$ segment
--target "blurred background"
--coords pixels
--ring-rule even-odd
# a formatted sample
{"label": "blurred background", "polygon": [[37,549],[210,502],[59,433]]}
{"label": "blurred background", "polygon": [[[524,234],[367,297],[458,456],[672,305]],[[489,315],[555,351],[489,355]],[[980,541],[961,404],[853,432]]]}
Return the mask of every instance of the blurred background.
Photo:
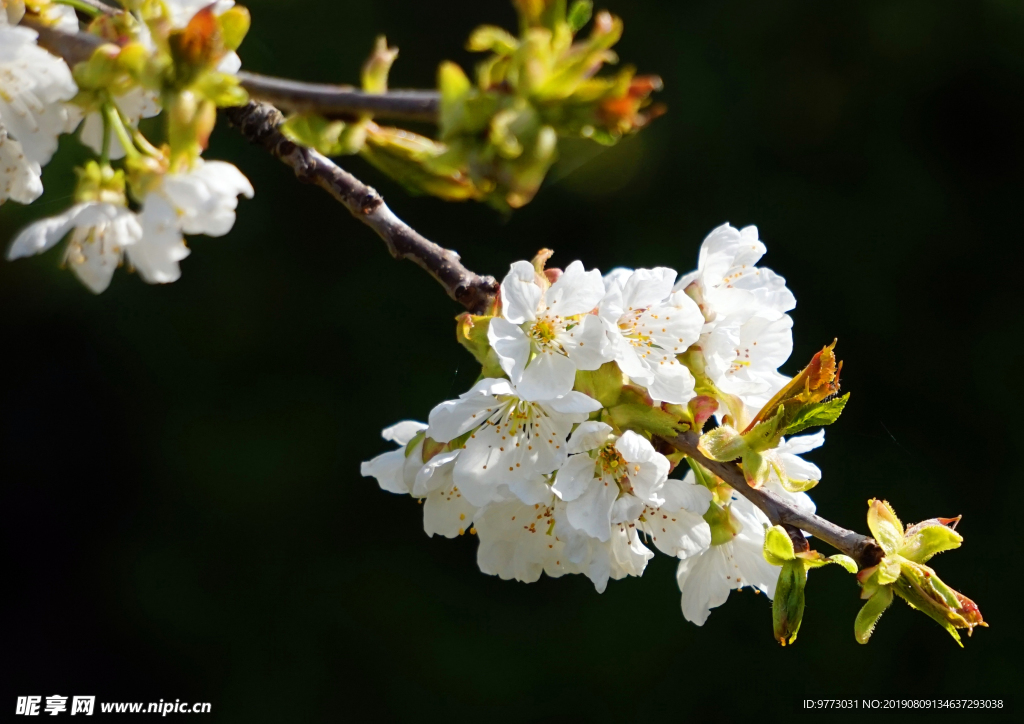
{"label": "blurred background", "polygon": [[[613,149],[570,147],[533,203],[506,219],[483,206],[410,197],[357,158],[341,163],[382,191],[394,211],[430,238],[459,251],[470,268],[497,276],[544,245],[557,250],[552,265],[695,267],[700,241],[718,223],[756,224],[770,251],[762,262],[786,277],[798,300],[790,374],[836,336],[851,404],[812,459],[825,473],[813,495],[826,518],[863,532],[868,497],[886,497],[906,521],[961,514],[965,547],[935,560],[945,580],[977,601],[990,625],[961,650],[936,624],[897,601],[866,647],[853,641],[858,588],[838,567],[813,573],[805,622],[794,648],[773,643],[769,602],[749,592],[737,593],[699,629],[682,619],[672,560],[658,554],[642,578],[613,582],[601,596],[580,576],[525,585],[482,575],[475,566],[476,538],[426,538],[418,505],[360,477],[358,463],[391,448],[378,431],[401,418],[425,419],[432,406],[468,388],[478,370],[454,340],[456,306],[420,268],[391,260],[380,241],[319,189],[298,185],[288,169],[221,125],[206,156],[236,163],[257,187],[226,238],[194,237],[179,283],[155,288],[122,271],[105,294],[93,297],[59,262],[59,252],[0,266],[0,445],[7,589],[3,604],[4,709],[20,694],[95,694],[102,700],[209,700],[216,720],[253,722],[369,719],[590,720],[713,716],[717,721],[795,716],[804,698],[1000,698],[1017,707],[1024,630],[1019,623],[1020,441],[1005,432],[1021,402],[1020,198],[1024,187],[1024,5],[1015,1],[891,0],[853,3],[611,0],[596,3],[624,17],[623,60],[664,78],[667,115]],[[354,82],[377,33],[401,49],[391,86],[430,87],[439,61],[474,62],[463,41],[478,23],[515,25],[508,1],[424,3],[405,0],[250,0],[254,28],[240,51],[248,70],[317,81]],[[29,208],[7,203],[0,212],[0,241],[5,245],[21,225],[67,206],[78,143],[68,138],[44,177],[48,194]]]}

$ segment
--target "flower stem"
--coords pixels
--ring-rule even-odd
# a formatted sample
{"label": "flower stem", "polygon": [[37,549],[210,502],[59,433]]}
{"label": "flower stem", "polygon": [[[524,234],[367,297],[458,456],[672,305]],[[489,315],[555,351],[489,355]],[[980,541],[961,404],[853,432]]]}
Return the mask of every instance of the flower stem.
{"label": "flower stem", "polygon": [[110,137],[112,129],[107,114],[102,112],[103,131],[101,151],[101,163],[104,167],[109,165]]}
{"label": "flower stem", "polygon": [[55,4],[57,4],[69,6],[90,16],[91,17],[95,17],[103,12],[100,8],[93,4],[89,3],[84,0],[54,0]]}
{"label": "flower stem", "polygon": [[140,154],[125,126],[121,119],[121,115],[116,105],[112,102],[105,102],[102,107],[102,111],[105,124],[109,126],[114,132],[125,151],[126,158],[130,160],[137,159]]}

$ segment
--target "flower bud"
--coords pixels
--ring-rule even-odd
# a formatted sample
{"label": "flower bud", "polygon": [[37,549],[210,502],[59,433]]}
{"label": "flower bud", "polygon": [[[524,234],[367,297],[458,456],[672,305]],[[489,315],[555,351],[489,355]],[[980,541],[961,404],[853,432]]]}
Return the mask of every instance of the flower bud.
{"label": "flower bud", "polygon": [[963,645],[956,629],[967,629],[970,636],[975,626],[987,626],[984,621],[976,604],[965,596],[947,586],[937,575],[933,569],[925,565],[904,560],[901,565],[901,574],[894,585],[894,592],[914,608],[923,612],[937,622],[951,634],[958,644]]}
{"label": "flower bud", "polygon": [[84,166],[75,169],[78,180],[74,196],[75,203],[91,202],[108,203],[120,206],[126,206],[127,202],[125,194],[125,176],[122,170],[115,170],[108,164],[102,165],[90,159]]}
{"label": "flower bud", "polygon": [[775,639],[783,646],[794,643],[801,625],[805,606],[805,590],[807,578],[807,571],[801,559],[784,562],[777,582],[775,596],[773,600],[773,626]]}

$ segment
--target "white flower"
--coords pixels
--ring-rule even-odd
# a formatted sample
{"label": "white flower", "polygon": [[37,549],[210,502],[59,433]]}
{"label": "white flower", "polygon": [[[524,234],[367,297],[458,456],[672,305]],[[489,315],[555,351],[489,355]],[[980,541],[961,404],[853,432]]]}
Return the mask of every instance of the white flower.
{"label": "white flower", "polygon": [[478,508],[470,503],[462,494],[454,480],[455,461],[461,450],[439,453],[433,457],[417,471],[412,491],[413,497],[424,498],[424,531],[431,536],[436,534],[451,538],[462,535],[471,527],[478,513]]}
{"label": "white flower", "polygon": [[709,306],[703,310],[706,318],[713,322],[719,316],[732,314],[750,309],[771,309],[780,313],[789,311],[796,305],[795,299],[785,284],[785,279],[766,268],[760,268],[755,265],[767,251],[765,245],[758,238],[756,226],[748,226],[739,231],[727,223],[714,229],[703,241],[699,255],[698,269],[682,277],[675,286],[675,290],[686,290],[692,283],[697,285],[700,297]]}
{"label": "white flower", "polygon": [[684,479],[668,479],[660,492],[665,501],[659,506],[645,504],[637,521],[638,528],[651,538],[657,547],[666,554],[683,558],[699,554],[707,550],[711,542],[711,529],[702,517],[707,511],[713,496],[707,488],[696,483],[692,471],[688,471]]}
{"label": "white flower", "polygon": [[723,535],[727,540],[713,542],[709,548],[700,554],[689,556],[680,561],[677,571],[677,580],[681,593],[681,605],[685,619],[702,626],[710,614],[710,609],[720,606],[727,600],[730,592],[748,586],[761,590],[770,599],[774,596],[779,570],[771,565],[763,558],[764,530],[770,523],[763,513],[744,499],[736,498],[735,493],[729,509],[729,517],[738,530],[734,535]]}
{"label": "white flower", "polygon": [[551,493],[543,476],[555,471],[567,457],[566,439],[573,425],[586,419],[590,413],[600,408],[600,403],[584,394],[573,391],[555,400],[531,401],[523,399],[513,385],[504,379],[483,379],[457,400],[441,403],[430,412],[428,436],[442,444],[469,433],[465,446],[455,462],[454,481],[471,504],[480,507],[505,496],[500,486],[507,486],[521,501],[532,504]]}
{"label": "white flower", "polygon": [[25,229],[14,239],[7,255],[9,260],[41,253],[53,247],[71,231],[72,235],[65,254],[65,261],[88,288],[95,293],[100,293],[108,287],[115,269],[120,265],[123,254],[127,251],[133,261],[132,251],[142,238],[142,229],[135,214],[123,206],[98,202],[84,202],[74,206],[62,214],[37,221]]}
{"label": "white flower", "polygon": [[603,542],[587,535],[581,531],[556,525],[555,531],[566,536],[566,552],[570,564],[588,577],[594,585],[598,593],[604,593],[609,579],[618,580],[628,576],[641,576],[645,570],[646,564],[654,555],[643,543],[635,525],[620,523],[615,525],[608,541]]}
{"label": "white flower", "polygon": [[[399,494],[411,494],[417,474],[424,465],[422,458],[423,435],[418,435],[428,427],[424,424],[416,421],[406,420],[384,429],[381,434],[384,439],[399,444],[399,449],[381,454],[370,460],[361,464],[360,470],[363,477],[375,477],[383,490]],[[409,443],[415,439],[415,443],[412,449],[406,450]]]}
{"label": "white flower", "polygon": [[651,270],[643,269],[632,272],[621,270],[605,278],[608,290],[600,305],[599,315],[605,322],[619,368],[635,383],[647,388],[653,399],[682,405],[693,397],[694,379],[690,371],[675,358],[698,340],[705,321],[697,304],[683,292],[672,293],[676,272],[665,267]]}
{"label": "white flower", "polygon": [[48,163],[57,147],[58,136],[67,130],[68,112],[64,104],[78,92],[66,63],[36,45],[37,32],[26,28],[0,24],[0,204],[9,198],[28,204],[42,194],[41,167]]}
{"label": "white flower", "polygon": [[612,359],[602,320],[591,313],[604,296],[604,284],[598,270],[585,272],[580,261],[574,261],[546,291],[537,282],[535,269],[529,262],[521,261],[513,264],[501,285],[502,317],[493,318],[489,323],[488,338],[502,367],[525,400],[549,400],[563,396],[572,390],[577,370],[594,370]]}
{"label": "white flower", "polygon": [[[782,277],[768,269],[755,266],[766,250],[753,225],[738,231],[726,223],[712,231],[702,244],[697,271],[684,276],[675,286],[676,291],[684,291],[697,302],[706,321],[698,344],[704,359],[704,372],[722,393],[747,399],[752,396],[760,398],[785,384],[785,379],[776,369],[787,360],[792,351],[792,319],[785,313],[795,306],[795,300]],[[733,410],[733,415],[739,415],[741,410]]]}
{"label": "white flower", "polygon": [[477,555],[479,568],[483,572],[506,580],[513,579],[528,583],[537,581],[543,571],[553,578],[577,572],[578,568],[569,561],[564,540],[556,534],[556,506],[561,505],[554,497],[546,503],[527,504],[513,497],[509,500],[490,504],[475,517],[475,526],[480,542]]}
{"label": "white flower", "polygon": [[603,592],[609,580],[641,575],[652,554],[644,545],[640,533],[646,533],[661,550],[671,555],[697,554],[707,548],[711,539],[710,528],[701,516],[707,509],[712,496],[707,489],[694,483],[692,476],[684,481],[667,479],[671,464],[643,437],[629,430],[616,438],[607,424],[592,421],[579,424],[569,441],[570,456],[557,473],[552,490],[564,503],[565,512],[554,532],[567,542],[569,560],[590,578],[599,592]]}
{"label": "white flower", "polygon": [[233,164],[217,161],[205,161],[201,158],[195,160],[191,169],[182,173],[170,173],[162,177],[160,184],[144,198],[140,218],[147,244],[138,251],[143,258],[132,260],[145,280],[150,283],[164,283],[176,281],[181,276],[178,262],[190,254],[181,234],[205,234],[211,236],[223,236],[233,227],[238,194],[251,198],[254,192],[248,180]]}
{"label": "white flower", "polygon": [[671,465],[665,456],[655,451],[649,441],[633,431],[627,431],[617,438],[611,435],[612,427],[600,422],[582,422],[573,434],[568,444],[569,456],[559,469],[552,489],[559,498],[567,502],[567,519],[571,526],[603,542],[610,540],[613,522],[633,522],[639,517],[644,506],[659,507],[665,500],[659,494],[666,481]]}

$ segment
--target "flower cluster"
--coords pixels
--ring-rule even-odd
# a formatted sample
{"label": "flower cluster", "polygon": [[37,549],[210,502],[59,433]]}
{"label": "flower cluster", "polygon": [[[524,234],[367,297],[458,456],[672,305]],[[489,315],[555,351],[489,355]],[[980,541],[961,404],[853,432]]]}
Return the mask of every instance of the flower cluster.
{"label": "flower cluster", "polygon": [[[400,446],[363,464],[362,474],[375,477],[383,489],[423,499],[425,532],[453,537],[470,532],[479,536],[478,562],[482,572],[531,583],[541,575],[584,574],[603,592],[609,580],[642,574],[654,548],[680,559],[677,575],[685,618],[700,625],[736,589],[749,586],[773,596],[779,572],[762,554],[769,521],[762,512],[706,469],[677,452],[665,441],[686,430],[700,432],[714,414],[723,429],[747,425],[789,380],[777,371],[792,350],[790,310],[796,302],[780,276],[755,264],[766,251],[753,226],[740,230],[724,224],[704,239],[697,270],[679,278],[674,269],[617,269],[604,276],[575,260],[563,270],[545,268],[550,252],[510,265],[492,315],[459,317],[459,338],[483,365],[481,379],[467,392],[432,409],[427,424],[405,421],[384,431],[384,437]],[[798,456],[823,444],[824,432],[777,440],[770,453],[784,464],[788,478],[764,480],[764,485],[808,513],[815,507],[805,491],[821,478],[818,468]],[[672,475],[681,463],[686,475]]]}
{"label": "flower cluster", "polygon": [[[90,58],[71,67],[39,46],[37,30],[14,24],[28,17],[36,24],[76,33],[81,27],[74,9],[60,2],[5,0],[5,13],[0,14],[0,201],[32,202],[42,194],[41,170],[56,150],[59,135],[79,130],[79,140],[97,155],[79,169],[73,205],[62,213],[35,222],[15,237],[6,254],[11,260],[48,251],[70,234],[62,259],[89,289],[99,294],[109,286],[115,269],[126,261],[148,283],[171,283],[180,277],[179,262],[190,254],[183,235],[223,236],[233,227],[238,195],[253,196],[252,185],[233,164],[202,159],[218,106],[236,105],[246,99],[234,75],[241,64],[235,51],[248,29],[249,13],[231,0],[164,0],[124,3],[126,11],[107,14],[88,5],[75,4],[83,13],[96,15],[82,29],[97,41]],[[163,113],[165,122],[160,140],[156,144],[139,129],[140,120]]]}

